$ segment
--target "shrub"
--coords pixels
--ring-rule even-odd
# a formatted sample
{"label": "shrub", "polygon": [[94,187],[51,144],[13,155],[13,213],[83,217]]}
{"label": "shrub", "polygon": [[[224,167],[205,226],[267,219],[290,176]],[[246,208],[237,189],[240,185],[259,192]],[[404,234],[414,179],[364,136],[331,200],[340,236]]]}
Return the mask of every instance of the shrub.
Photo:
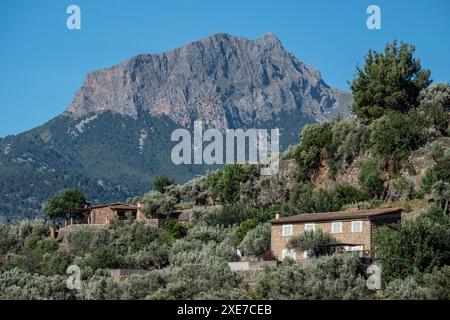
{"label": "shrub", "polygon": [[80,226],[68,233],[67,238],[70,247],[74,252],[81,253],[87,252],[91,247],[96,231],[88,226]]}
{"label": "shrub", "polygon": [[386,286],[385,293],[387,297],[391,299],[414,300],[424,299],[443,300],[450,300],[450,266],[444,266],[442,269],[436,268],[431,273],[415,276],[410,276],[404,279],[397,279],[391,282]]}
{"label": "shrub", "polygon": [[167,265],[169,261],[169,256],[170,246],[165,242],[159,241],[155,241],[150,243],[146,246],[138,251],[127,254],[124,258],[126,264],[128,268],[137,269],[144,269],[161,268]]}
{"label": "shrub", "polygon": [[74,299],[74,293],[67,288],[66,281],[66,276],[62,276],[58,275],[54,276],[45,276],[34,273],[28,273],[19,269],[14,269],[0,273],[0,300],[64,300]]}
{"label": "shrub", "polygon": [[383,181],[381,177],[382,173],[376,160],[366,160],[362,165],[361,170],[359,176],[359,180],[364,190],[370,198],[376,197],[380,197],[383,191]]}
{"label": "shrub", "polygon": [[441,141],[434,141],[430,146],[430,154],[432,158],[436,161],[442,160],[443,156],[444,158],[444,153],[445,149]]}
{"label": "shrub", "polygon": [[302,213],[324,212],[335,211],[339,211],[344,205],[365,200],[367,198],[364,193],[349,185],[337,185],[336,187],[329,189],[314,188],[312,184],[297,184],[291,192],[290,198],[288,203],[282,206],[282,210],[285,215],[290,215]]}
{"label": "shrub", "polygon": [[247,165],[237,164],[229,164],[224,166],[219,179],[217,181],[217,185],[214,189],[218,190],[219,197],[223,203],[235,203],[239,201],[240,195],[240,190],[241,184],[246,183],[251,176],[251,166]]}
{"label": "shrub", "polygon": [[316,231],[306,231],[301,234],[290,239],[288,243],[288,247],[293,249],[298,252],[302,252],[307,251],[310,257],[316,257],[328,254],[332,252],[332,250],[329,245],[335,242],[335,241],[331,235],[320,229]]}
{"label": "shrub", "polygon": [[424,143],[424,142],[420,135],[420,129],[416,129],[414,125],[411,122],[408,116],[397,112],[393,112],[385,115],[375,121],[371,127],[369,141],[372,151],[377,155],[387,158],[392,158],[397,161],[399,161],[407,158],[411,150],[413,150]]}
{"label": "shrub", "polygon": [[395,40],[392,44],[387,44],[383,52],[379,53],[370,50],[365,59],[364,68],[356,67],[356,78],[352,81],[351,86],[354,99],[353,112],[360,118],[366,120],[371,120],[379,118],[389,111],[406,112],[419,104],[419,93],[431,83],[429,79],[430,71],[422,69],[419,60],[413,57],[415,49],[414,46],[403,43],[398,44]]}
{"label": "shrub", "polygon": [[260,257],[270,249],[271,235],[271,226],[268,222],[263,224],[260,224],[253,229],[249,231],[244,238],[240,245],[240,249],[241,249],[244,255]]}
{"label": "shrub", "polygon": [[163,194],[166,192],[166,188],[170,186],[175,184],[175,181],[168,178],[167,176],[161,175],[154,180],[153,185],[156,191],[161,192],[159,193]]}
{"label": "shrub", "polygon": [[105,247],[100,247],[93,250],[89,253],[84,256],[82,260],[76,263],[78,266],[82,267],[90,266],[93,270],[104,269],[111,269],[122,268],[127,267],[126,262],[124,258],[116,248],[107,246]]}
{"label": "shrub", "polygon": [[430,168],[432,169],[428,169],[425,174],[422,178],[421,183],[421,191],[426,194],[430,193],[431,191],[432,186],[438,181],[438,178],[436,173],[434,169]]}
{"label": "shrub", "polygon": [[169,215],[174,209],[177,203],[177,199],[171,196],[163,194],[157,191],[151,191],[143,195],[142,199],[143,207],[143,211],[145,214],[158,215]]}
{"label": "shrub", "polygon": [[186,235],[186,228],[176,219],[169,219],[164,225],[164,229],[168,234],[170,237],[174,239],[178,239]]}
{"label": "shrub", "polygon": [[242,222],[236,230],[235,232],[236,240],[236,245],[239,245],[242,241],[248,232],[253,229],[258,225],[258,221],[257,220],[252,218],[253,219],[248,219]]}
{"label": "shrub", "polygon": [[255,287],[255,294],[257,299],[330,299],[334,300],[339,299],[366,299],[371,297],[371,294],[367,288],[359,259],[355,256],[351,255],[343,256],[326,256],[312,260],[306,264],[283,263],[282,265],[276,268],[267,269],[258,276]]}
{"label": "shrub", "polygon": [[309,180],[311,175],[320,167],[321,151],[329,148],[332,142],[332,130],[331,132],[332,125],[327,122],[324,123],[307,125],[303,129],[300,135],[300,145],[296,148],[294,156],[299,166],[298,179],[301,181],[305,181]]}
{"label": "shrub", "polygon": [[427,213],[420,216],[412,221],[406,221],[401,224],[397,231],[393,231],[386,227],[379,228],[374,235],[374,246],[376,254],[380,257],[382,268],[383,281],[387,283],[395,279],[402,278],[424,272],[431,272],[434,267],[440,267],[450,263],[450,239],[448,235],[450,231],[450,223],[448,218],[438,207],[432,207]]}
{"label": "shrub", "polygon": [[450,183],[440,180],[435,183],[432,188],[432,195],[435,200],[440,207],[443,212],[446,213],[449,211],[450,191]]}

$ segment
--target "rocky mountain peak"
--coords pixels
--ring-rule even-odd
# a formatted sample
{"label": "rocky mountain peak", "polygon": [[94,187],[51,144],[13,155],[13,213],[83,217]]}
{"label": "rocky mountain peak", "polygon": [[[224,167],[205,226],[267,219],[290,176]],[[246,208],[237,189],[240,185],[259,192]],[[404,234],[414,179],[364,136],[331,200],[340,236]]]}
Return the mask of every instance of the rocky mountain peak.
{"label": "rocky mountain peak", "polygon": [[350,95],[337,89],[329,88],[322,79],[319,71],[303,63],[286,50],[275,35],[268,33],[253,41],[224,33],[219,33],[164,53],[138,55],[110,68],[95,71],[89,74],[67,110],[68,115],[78,118],[89,114],[107,110],[134,117],[143,112],[155,116],[167,116],[180,125],[188,127],[196,120],[203,120],[208,126],[222,128],[235,127],[273,119],[286,112],[300,112],[317,121],[327,120],[339,113],[346,117],[351,99]]}

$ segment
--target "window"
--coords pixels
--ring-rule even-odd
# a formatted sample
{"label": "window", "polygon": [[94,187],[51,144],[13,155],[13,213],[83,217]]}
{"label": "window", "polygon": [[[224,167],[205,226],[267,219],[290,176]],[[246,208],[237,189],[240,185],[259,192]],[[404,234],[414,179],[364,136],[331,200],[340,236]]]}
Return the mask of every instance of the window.
{"label": "window", "polygon": [[282,228],[282,236],[288,237],[286,236],[292,236],[292,225],[283,225]]}
{"label": "window", "polygon": [[331,227],[331,233],[342,233],[342,222],[338,221],[334,222],[332,222]]}
{"label": "window", "polygon": [[309,224],[305,224],[305,228],[304,226],[305,231],[315,231],[315,224],[313,223]]}
{"label": "window", "polygon": [[362,232],[362,221],[352,221],[351,228],[352,232]]}
{"label": "window", "polygon": [[282,259],[284,260],[286,258],[290,258],[295,260],[296,256],[295,251],[292,249],[283,249],[282,252]]}

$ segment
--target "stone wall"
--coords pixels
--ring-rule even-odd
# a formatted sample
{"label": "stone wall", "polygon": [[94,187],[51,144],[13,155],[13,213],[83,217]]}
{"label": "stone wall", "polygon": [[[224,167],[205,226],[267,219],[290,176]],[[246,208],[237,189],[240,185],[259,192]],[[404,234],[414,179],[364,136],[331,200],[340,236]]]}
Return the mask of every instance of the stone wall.
{"label": "stone wall", "polygon": [[94,208],[91,210],[90,219],[90,224],[106,224],[110,222],[112,218],[116,216],[115,212],[109,207],[102,207],[100,208]]}

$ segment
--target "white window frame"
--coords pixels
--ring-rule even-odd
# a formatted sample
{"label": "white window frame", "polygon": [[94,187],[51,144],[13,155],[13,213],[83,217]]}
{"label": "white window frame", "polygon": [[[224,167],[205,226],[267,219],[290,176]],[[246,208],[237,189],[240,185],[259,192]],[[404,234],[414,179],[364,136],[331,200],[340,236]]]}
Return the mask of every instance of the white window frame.
{"label": "white window frame", "polygon": [[288,257],[292,258],[294,261],[296,258],[296,254],[295,250],[291,249],[283,249],[282,252],[282,260],[283,260]]}
{"label": "white window frame", "polygon": [[308,223],[304,225],[304,231],[311,231],[315,232],[315,223]]}
{"label": "white window frame", "polygon": [[[282,227],[282,235],[283,237],[287,237],[292,236],[293,232],[293,225],[291,224],[283,224]],[[288,233],[287,230],[290,230]]]}
{"label": "white window frame", "polygon": [[[351,232],[354,233],[359,233],[363,231],[363,221],[361,220],[357,220],[359,221],[352,221],[351,224]],[[358,225],[360,226],[359,230],[355,230],[357,229],[356,226]]]}
{"label": "white window frame", "polygon": [[[342,233],[342,221],[333,221],[331,224],[331,233],[336,234]],[[334,231],[334,227],[335,225],[339,226],[338,229],[338,231]]]}

